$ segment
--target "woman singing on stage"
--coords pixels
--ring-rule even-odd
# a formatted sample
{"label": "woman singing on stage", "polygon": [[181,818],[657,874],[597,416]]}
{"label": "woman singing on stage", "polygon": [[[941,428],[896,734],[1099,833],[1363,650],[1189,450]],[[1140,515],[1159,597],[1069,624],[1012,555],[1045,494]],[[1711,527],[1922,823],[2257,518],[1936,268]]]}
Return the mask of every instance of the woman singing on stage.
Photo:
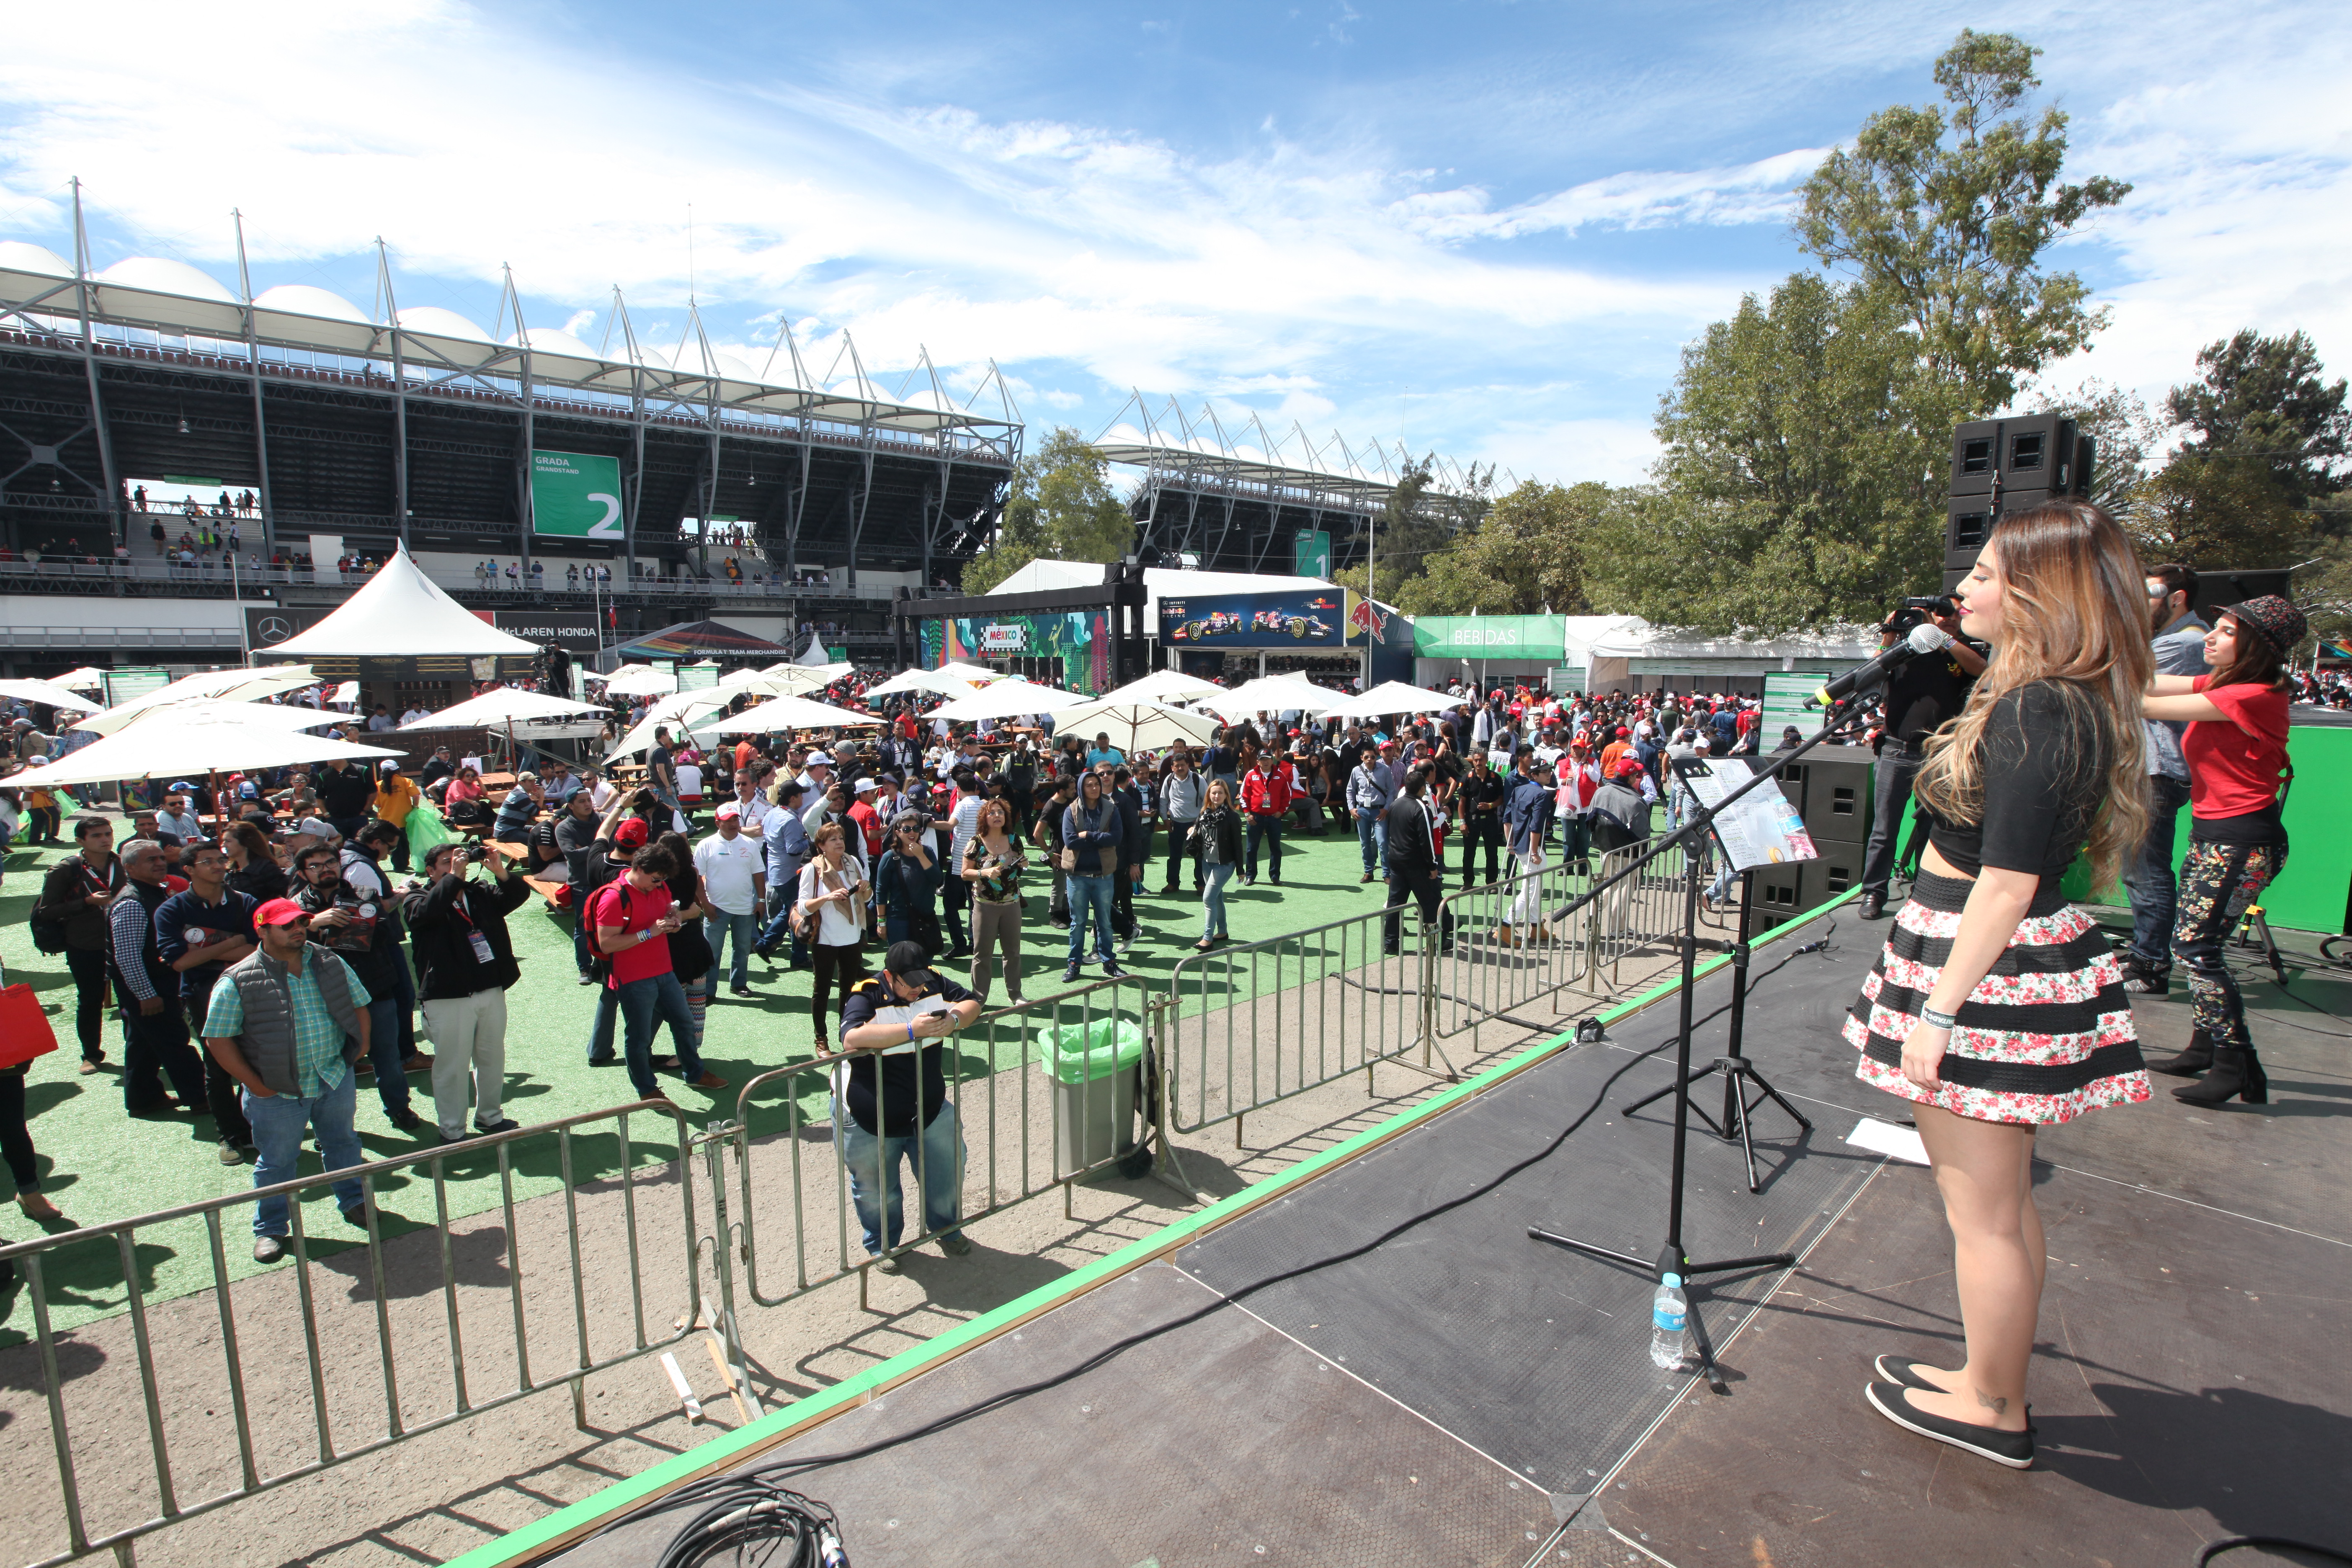
{"label": "woman singing on stage", "polygon": [[2023,1395],[2045,1266],[2044,1235],[2031,1194],[2034,1129],[2101,1106],[2147,1100],[2149,1091],[2119,964],[2095,922],[2067,904],[2059,883],[2086,845],[2095,881],[2107,884],[2145,833],[2147,814],[2140,708],[2152,669],[2141,568],[2116,523],[2095,506],[2069,500],[2003,517],[1959,590],[1963,630],[1995,649],[1963,712],[1933,735],[1914,789],[1932,829],[1921,872],[1843,1032],[1861,1051],[1858,1077],[1916,1103],[1916,1117],[1952,1228],[1967,1362],[1955,1372],[1882,1355],[1865,1397],[1895,1424],[2017,1469],[2031,1466],[2034,1445]]}

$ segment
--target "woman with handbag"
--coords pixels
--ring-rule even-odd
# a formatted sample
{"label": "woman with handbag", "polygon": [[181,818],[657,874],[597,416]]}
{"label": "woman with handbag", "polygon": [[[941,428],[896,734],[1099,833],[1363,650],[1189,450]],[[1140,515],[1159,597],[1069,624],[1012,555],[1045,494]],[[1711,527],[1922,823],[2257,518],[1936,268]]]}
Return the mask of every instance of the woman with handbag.
{"label": "woman with handbag", "polygon": [[[670,855],[674,871],[667,881],[675,917],[683,923],[668,936],[671,967],[688,1000],[698,1052],[702,1043],[709,997],[709,979],[715,957],[704,931],[704,919],[713,911],[693,858],[691,846],[682,835],[673,831],[660,834],[655,841]],[[670,1065],[667,1058],[656,1059],[656,1067]]]}
{"label": "woman with handbag", "polygon": [[1243,827],[1230,785],[1219,776],[1209,783],[1205,805],[1191,833],[1191,842],[1199,855],[1204,879],[1202,901],[1205,915],[1203,937],[1194,945],[1197,952],[1205,952],[1230,939],[1226,925],[1225,888],[1239,866],[1243,854]]}
{"label": "woman with handbag", "polygon": [[828,820],[814,832],[813,858],[802,868],[793,920],[812,954],[812,1008],[817,1053],[829,1051],[828,991],[834,991],[833,1013],[847,1001],[851,988],[868,974],[861,958],[868,900],[867,886],[859,862],[848,855],[845,824]]}
{"label": "woman with handbag", "polygon": [[961,875],[971,887],[972,901],[972,952],[970,974],[971,988],[985,1006],[994,963],[994,950],[1001,947],[1009,1002],[1018,1005],[1022,998],[1020,949],[1024,905],[1018,881],[1028,862],[1014,831],[1013,808],[1003,797],[992,797],[982,804],[974,831],[966,845]]}
{"label": "woman with handbag", "polygon": [[943,951],[937,899],[946,875],[931,838],[931,818],[922,809],[901,811],[890,824],[884,850],[875,869],[874,887],[887,943],[913,941],[921,945],[929,958],[935,962]]}

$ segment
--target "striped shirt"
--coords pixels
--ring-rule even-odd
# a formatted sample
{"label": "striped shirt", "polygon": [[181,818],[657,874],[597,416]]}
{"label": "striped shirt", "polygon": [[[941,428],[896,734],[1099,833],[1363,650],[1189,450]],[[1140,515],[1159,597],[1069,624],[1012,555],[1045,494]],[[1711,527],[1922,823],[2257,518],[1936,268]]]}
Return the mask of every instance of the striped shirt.
{"label": "striped shirt", "polygon": [[[295,1033],[296,1081],[301,1099],[314,1099],[339,1086],[348,1068],[342,1058],[345,1036],[317,985],[314,966],[326,962],[341,969],[353,1008],[365,1009],[373,1000],[368,991],[339,957],[313,945],[307,951],[301,973],[289,973],[289,995]],[[215,985],[202,1032],[208,1037],[236,1037],[243,1032],[242,995],[235,984]]]}

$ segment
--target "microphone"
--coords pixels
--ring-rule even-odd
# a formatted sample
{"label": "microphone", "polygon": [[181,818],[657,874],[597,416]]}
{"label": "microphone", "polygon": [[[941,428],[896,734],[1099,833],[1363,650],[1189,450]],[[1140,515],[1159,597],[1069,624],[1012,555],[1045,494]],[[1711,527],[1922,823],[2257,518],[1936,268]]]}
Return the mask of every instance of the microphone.
{"label": "microphone", "polygon": [[1906,640],[1899,641],[1865,664],[1835,677],[1805,701],[1806,709],[1826,707],[1861,688],[1871,687],[1915,658],[1941,651],[1949,640],[1947,633],[1929,623],[1924,622],[1913,627]]}

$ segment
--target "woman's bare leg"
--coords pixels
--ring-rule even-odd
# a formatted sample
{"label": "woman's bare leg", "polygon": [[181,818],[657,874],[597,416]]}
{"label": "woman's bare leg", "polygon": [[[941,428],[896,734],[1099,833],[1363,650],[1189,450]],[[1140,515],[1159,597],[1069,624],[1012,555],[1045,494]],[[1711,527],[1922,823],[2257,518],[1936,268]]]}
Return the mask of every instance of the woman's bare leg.
{"label": "woman's bare leg", "polygon": [[2015,1431],[2025,1427],[2024,1387],[2046,1265],[2046,1243],[2032,1194],[2032,1128],[1976,1121],[1924,1104],[1916,1107],[1916,1122],[1930,1157],[1955,1241],[1955,1271],[1969,1359],[1958,1373],[1941,1373],[1930,1378],[1953,1392],[1914,1392],[1915,1407],[1953,1420]]}

